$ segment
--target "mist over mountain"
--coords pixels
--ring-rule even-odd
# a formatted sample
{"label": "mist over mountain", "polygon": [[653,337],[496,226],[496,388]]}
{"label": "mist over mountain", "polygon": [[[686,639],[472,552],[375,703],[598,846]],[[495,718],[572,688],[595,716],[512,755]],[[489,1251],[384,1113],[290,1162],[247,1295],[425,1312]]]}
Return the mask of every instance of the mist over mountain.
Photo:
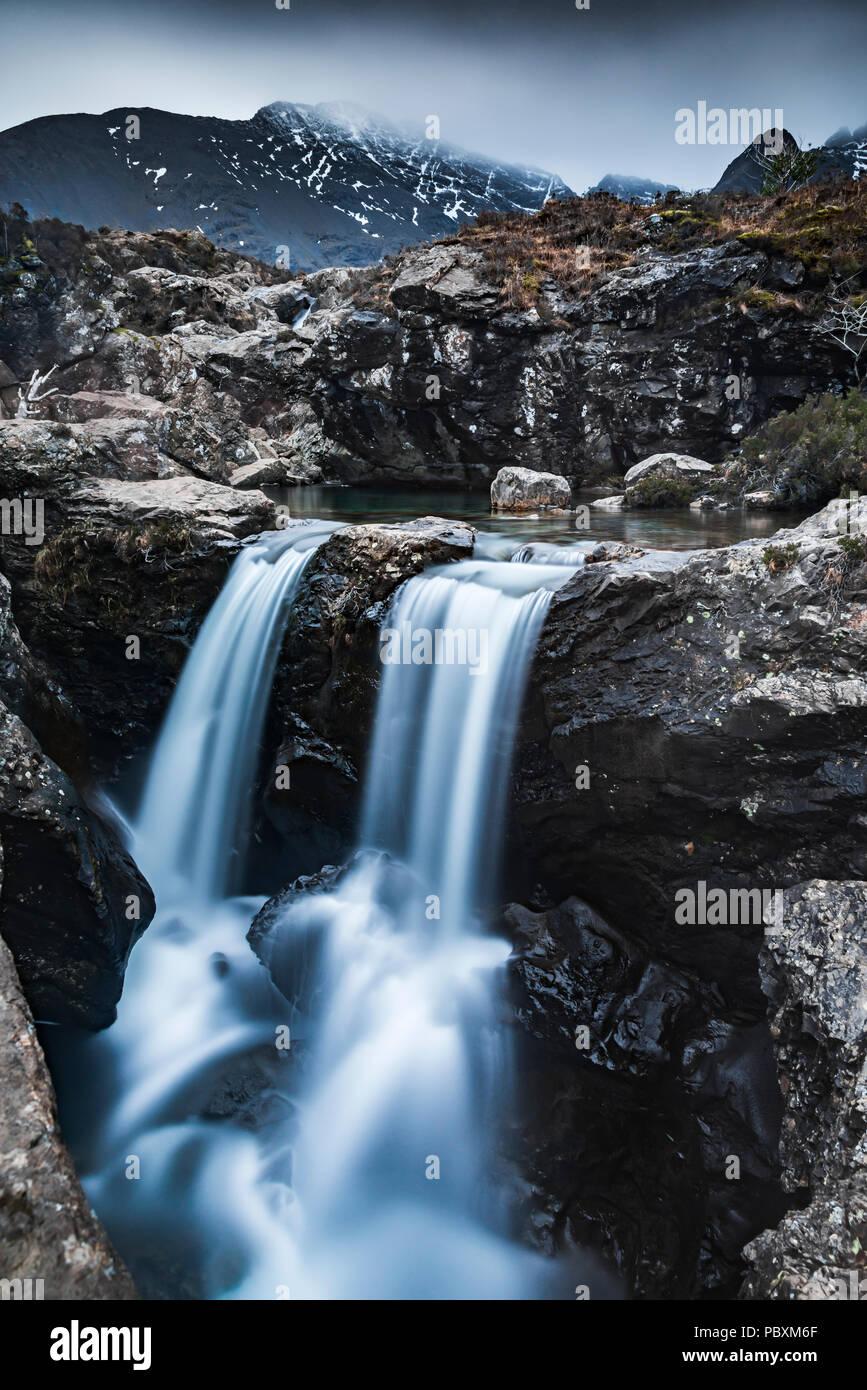
{"label": "mist over mountain", "polygon": [[32,216],[53,216],[89,227],[105,225],[145,232],[162,228],[199,229],[218,245],[300,268],[370,263],[409,244],[445,234],[484,211],[536,211],[550,196],[567,196],[572,192],[557,175],[539,169],[506,165],[443,143],[424,132],[402,130],[360,107],[336,102],[309,106],[276,101],[243,122],[149,109],[120,108],[97,115],[46,116],[0,133],[0,205],[20,202]]}
{"label": "mist over mountain", "polygon": [[646,204],[652,203],[657,195],[674,190],[675,186],[639,176],[608,174],[587,192],[606,192],[624,201],[633,201]]}

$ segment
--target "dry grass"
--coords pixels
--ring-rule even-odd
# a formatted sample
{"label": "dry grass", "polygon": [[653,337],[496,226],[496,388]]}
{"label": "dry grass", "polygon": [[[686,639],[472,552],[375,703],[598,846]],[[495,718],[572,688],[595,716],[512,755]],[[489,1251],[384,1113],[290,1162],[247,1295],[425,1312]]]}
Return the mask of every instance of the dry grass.
{"label": "dry grass", "polygon": [[483,214],[476,223],[462,226],[454,240],[480,251],[505,303],[520,310],[536,304],[547,280],[571,297],[580,298],[611,271],[631,262],[640,246],[653,246],[670,253],[735,241],[772,254],[801,260],[805,267],[804,290],[820,289],[830,279],[855,277],[867,286],[867,181],[835,180],[790,193],[766,197],[744,194],[669,194],[652,205],[625,204],[607,194],[550,202],[536,214]]}

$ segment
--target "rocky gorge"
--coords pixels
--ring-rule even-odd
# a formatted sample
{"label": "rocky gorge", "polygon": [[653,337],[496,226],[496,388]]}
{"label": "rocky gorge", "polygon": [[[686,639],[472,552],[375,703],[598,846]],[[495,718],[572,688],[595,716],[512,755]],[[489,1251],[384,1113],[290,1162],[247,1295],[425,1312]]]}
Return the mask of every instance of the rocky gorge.
{"label": "rocky gorge", "polygon": [[[852,387],[852,354],[821,329],[834,258],[860,254],[864,193],[855,185],[776,200],[663,201],[637,210],[604,198],[548,207],[532,218],[489,221],[371,268],[321,270],[303,278],[215,248],[198,234],[97,232],[10,216],[12,252],[0,265],[0,494],[40,503],[40,539],[4,522],[0,600],[4,869],[0,922],[27,1004],[4,957],[3,1063],[25,1059],[40,1106],[35,1127],[58,1149],[49,1084],[28,1019],[99,1030],[111,1024],[129,955],[154,913],[153,896],[100,789],[136,764],[148,748],[196,635],[234,560],[256,536],[287,522],[272,490],[317,482],[488,487],[503,465],[555,473],[573,487],[617,484],[652,455],[688,455],[721,473],[744,435],[810,395]],[[499,1161],[523,1176],[523,1239],[552,1255],[580,1246],[605,1251],[628,1297],[822,1298],[864,1266],[867,1017],[864,1002],[865,771],[866,503],[845,508],[835,500],[772,539],[694,551],[598,546],[552,596],[528,678],[511,775],[498,930],[511,942],[509,1012],[526,1112],[504,1137]],[[301,575],[279,656],[258,773],[253,860],[277,862],[282,883],[348,860],[380,682],[379,633],[396,591],[427,568],[469,560],[480,546],[476,528],[451,517],[344,526],[324,541]],[[3,1149],[0,1232],[11,1237],[21,1277],[36,1277],[33,1237],[16,1235],[24,1207],[38,1215],[57,1181],[95,1252],[72,1297],[132,1297],[132,1286],[89,1218],[62,1145],[48,1177],[20,1160],[31,1140],[14,1133]],[[782,893],[782,919],[681,925],[676,895],[703,882],[729,892]],[[280,929],[265,906],[252,942]],[[42,1228],[36,1246],[56,1254],[62,1236]]]}

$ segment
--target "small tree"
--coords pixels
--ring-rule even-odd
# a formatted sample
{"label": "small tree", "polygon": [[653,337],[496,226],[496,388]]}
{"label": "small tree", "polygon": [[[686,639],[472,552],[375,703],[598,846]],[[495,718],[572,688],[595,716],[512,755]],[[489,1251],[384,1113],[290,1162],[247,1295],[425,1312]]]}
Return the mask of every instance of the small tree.
{"label": "small tree", "polygon": [[755,157],[763,176],[762,195],[771,195],[787,192],[804,187],[816,173],[819,157],[819,151],[811,148],[800,149],[794,144],[776,153],[767,148],[757,149]]}
{"label": "small tree", "polygon": [[818,333],[829,338],[852,355],[856,381],[861,385],[867,382],[867,294],[850,295],[846,293],[846,287],[851,284],[851,279],[837,285],[828,293],[825,313],[815,328]]}
{"label": "small tree", "polygon": [[32,418],[39,414],[33,407],[38,403],[56,393],[58,388],[52,388],[39,394],[40,390],[57,369],[56,363],[44,376],[34,369],[29,383],[25,389],[19,386],[18,391],[18,397],[17,418]]}

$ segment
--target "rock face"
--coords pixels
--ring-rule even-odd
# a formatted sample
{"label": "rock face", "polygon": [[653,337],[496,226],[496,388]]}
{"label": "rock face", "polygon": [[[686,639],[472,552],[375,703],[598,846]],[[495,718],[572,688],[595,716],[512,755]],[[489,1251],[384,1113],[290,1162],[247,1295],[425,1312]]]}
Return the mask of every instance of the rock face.
{"label": "rock face", "polygon": [[862,744],[867,716],[867,687],[863,681],[867,566],[848,557],[837,530],[838,508],[833,504],[800,527],[777,534],[771,546],[749,541],[720,551],[586,566],[553,597],[537,653],[515,765],[514,841],[508,862],[532,861],[536,876],[558,896],[579,890],[609,922],[635,922],[637,933],[674,961],[715,977],[752,1009],[762,1006],[757,982],[755,929],[683,927],[675,923],[675,893],[703,881],[732,890],[744,886],[775,888],[846,872],[860,878],[867,869],[867,844],[860,820],[865,774]]}
{"label": "rock face", "polygon": [[491,485],[491,504],[493,509],[511,511],[534,511],[540,508],[566,510],[571,506],[571,490],[566,479],[555,474],[536,472],[523,468],[504,467],[500,469]]}
{"label": "rock face", "polygon": [[[536,913],[514,903],[504,910],[502,928],[515,944],[511,965],[517,1022],[516,1053],[522,1122],[509,1150],[532,1185],[526,1235],[550,1254],[573,1245],[600,1247],[614,1265],[628,1294],[647,1298],[694,1298],[706,1289],[730,1297],[737,1289],[743,1240],[759,1226],[780,1216],[785,1208],[777,1183],[776,1140],[781,1108],[767,1031],[733,1004],[726,1007],[713,985],[658,958],[631,934],[613,927],[575,897]],[[727,1178],[727,1155],[739,1155],[739,1181]]]}
{"label": "rock face", "polygon": [[103,1028],[113,1021],[129,951],[153,915],[154,903],[149,887],[107,827],[83,805],[71,781],[46,757],[22,722],[0,704],[0,748],[5,774],[0,803],[0,829],[5,865],[5,884],[0,910],[0,932],[13,951],[27,996],[40,1020],[73,1023],[90,1028]]}
{"label": "rock face", "polygon": [[34,499],[38,505],[38,537],[10,532],[0,537],[0,561],[14,585],[17,617],[30,648],[48,661],[86,723],[94,765],[102,772],[136,752],[155,729],[199,624],[220,588],[241,541],[274,523],[274,506],[259,491],[238,491],[191,475],[153,476],[123,444],[99,455],[82,425],[16,420],[0,424],[0,491],[6,498]]}
{"label": "rock face", "polygon": [[[118,454],[144,478],[192,474],[220,483],[257,464],[235,481],[392,483],[488,487],[504,463],[581,482],[609,480],[663,450],[717,463],[764,419],[851,379],[851,356],[815,329],[828,268],[795,218],[786,223],[790,235],[744,222],[744,232],[724,231],[725,218],[746,216],[738,206],[630,208],[622,247],[608,245],[617,227],[597,225],[608,204],[590,199],[548,203],[539,217],[485,227],[403,252],[386,266],[321,269],[303,278],[219,250],[200,234],[89,232],[62,223],[10,221],[16,251],[0,269],[0,403],[12,414],[33,370],[62,364],[49,383],[60,391],[33,410],[70,426],[77,447],[97,456],[91,472],[117,477]],[[516,287],[503,281],[517,253],[530,259]],[[566,249],[549,274],[536,263],[555,244]],[[575,271],[577,252],[587,255],[588,271]]]}
{"label": "rock face", "polygon": [[[379,478],[471,485],[488,483],[507,455],[517,467],[555,471],[574,483],[608,477],[664,447],[718,462],[751,425],[802,400],[803,394],[849,369],[791,310],[773,313],[761,301],[740,307],[738,286],[776,274],[766,253],[731,244],[671,255],[648,246],[578,301],[568,299],[550,282],[540,296],[539,307],[517,312],[496,301],[481,255],[461,244],[414,250],[402,257],[387,298],[367,310],[349,304],[309,317],[310,355],[302,365],[310,383],[304,388],[320,430],[305,446],[326,472],[351,482]],[[727,401],[724,394],[732,362],[748,384],[745,400]]]}
{"label": "rock face", "polygon": [[863,1300],[867,1291],[867,933],[867,883],[828,881],[801,883],[786,892],[783,920],[762,951],[761,979],[770,1004],[771,1030],[786,1110],[780,1140],[783,1185],[789,1192],[810,1192],[809,1206],[789,1213],[776,1229],[766,1231],[750,1243],[745,1252],[751,1267],[741,1295],[746,1298]]}
{"label": "rock face", "polygon": [[[535,662],[513,773],[513,823],[505,858],[508,892],[544,911],[509,910],[524,945],[517,961],[525,1093],[536,1108],[527,1132],[546,1138],[523,1149],[542,1211],[540,1238],[609,1242],[632,1288],[663,1287],[665,1273],[635,1263],[642,1248],[666,1249],[677,1279],[699,1278],[735,1293],[739,1263],[736,1240],[768,1227],[749,1247],[748,1297],[797,1296],[862,1258],[864,1093],[863,884],[827,880],[867,877],[864,648],[867,566],[841,546],[836,505],[765,545],[755,541],[674,561],[647,556],[586,566],[553,598]],[[694,1177],[700,1235],[664,1218],[652,1196],[674,1181],[671,1142]],[[668,1080],[643,1114],[645,1144],[640,1158],[630,1150],[633,1057],[624,1052],[636,1046],[649,1076]],[[721,887],[729,909],[719,918],[678,916],[677,903],[696,899],[703,888]],[[778,1160],[773,1077],[764,1043],[767,993],[785,1109]],[[611,1152],[636,1182],[615,1201],[609,1187]],[[778,1173],[787,1192],[813,1197],[809,1208],[781,1217]],[[764,915],[779,891],[785,895],[784,934],[773,934]],[[744,890],[766,894],[752,916],[732,909]],[[739,1185],[719,1176],[732,1153],[743,1161]],[[691,1069],[701,1055],[709,1091],[696,1088]],[[589,1025],[589,1050],[575,1050],[574,1028]],[[654,1235],[645,1243],[634,1233],[654,1210]],[[578,891],[591,907],[551,904]],[[867,522],[863,501],[852,530]],[[670,1210],[685,1211],[683,1190]]]}
{"label": "rock face", "polygon": [[114,1019],[129,951],[154,914],[151,890],[108,826],[85,805],[71,778],[45,752],[24,717],[78,778],[86,775],[86,743],[79,715],[22,641],[12,617],[8,582],[0,576],[0,758],[4,775],[0,787],[0,835],[4,864],[3,894],[0,898],[0,933],[13,952],[27,997],[40,1020],[73,1023],[86,1028],[104,1028]]}
{"label": "rock face", "polygon": [[77,1301],[131,1300],[137,1297],[131,1278],[110,1245],[81,1188],[70,1157],[60,1138],[53,1087],[36,1034],[32,1016],[19,985],[10,951],[0,939],[0,1068],[4,1081],[0,1096],[0,1246],[3,1252],[2,1280],[11,1282],[8,1296]]}

